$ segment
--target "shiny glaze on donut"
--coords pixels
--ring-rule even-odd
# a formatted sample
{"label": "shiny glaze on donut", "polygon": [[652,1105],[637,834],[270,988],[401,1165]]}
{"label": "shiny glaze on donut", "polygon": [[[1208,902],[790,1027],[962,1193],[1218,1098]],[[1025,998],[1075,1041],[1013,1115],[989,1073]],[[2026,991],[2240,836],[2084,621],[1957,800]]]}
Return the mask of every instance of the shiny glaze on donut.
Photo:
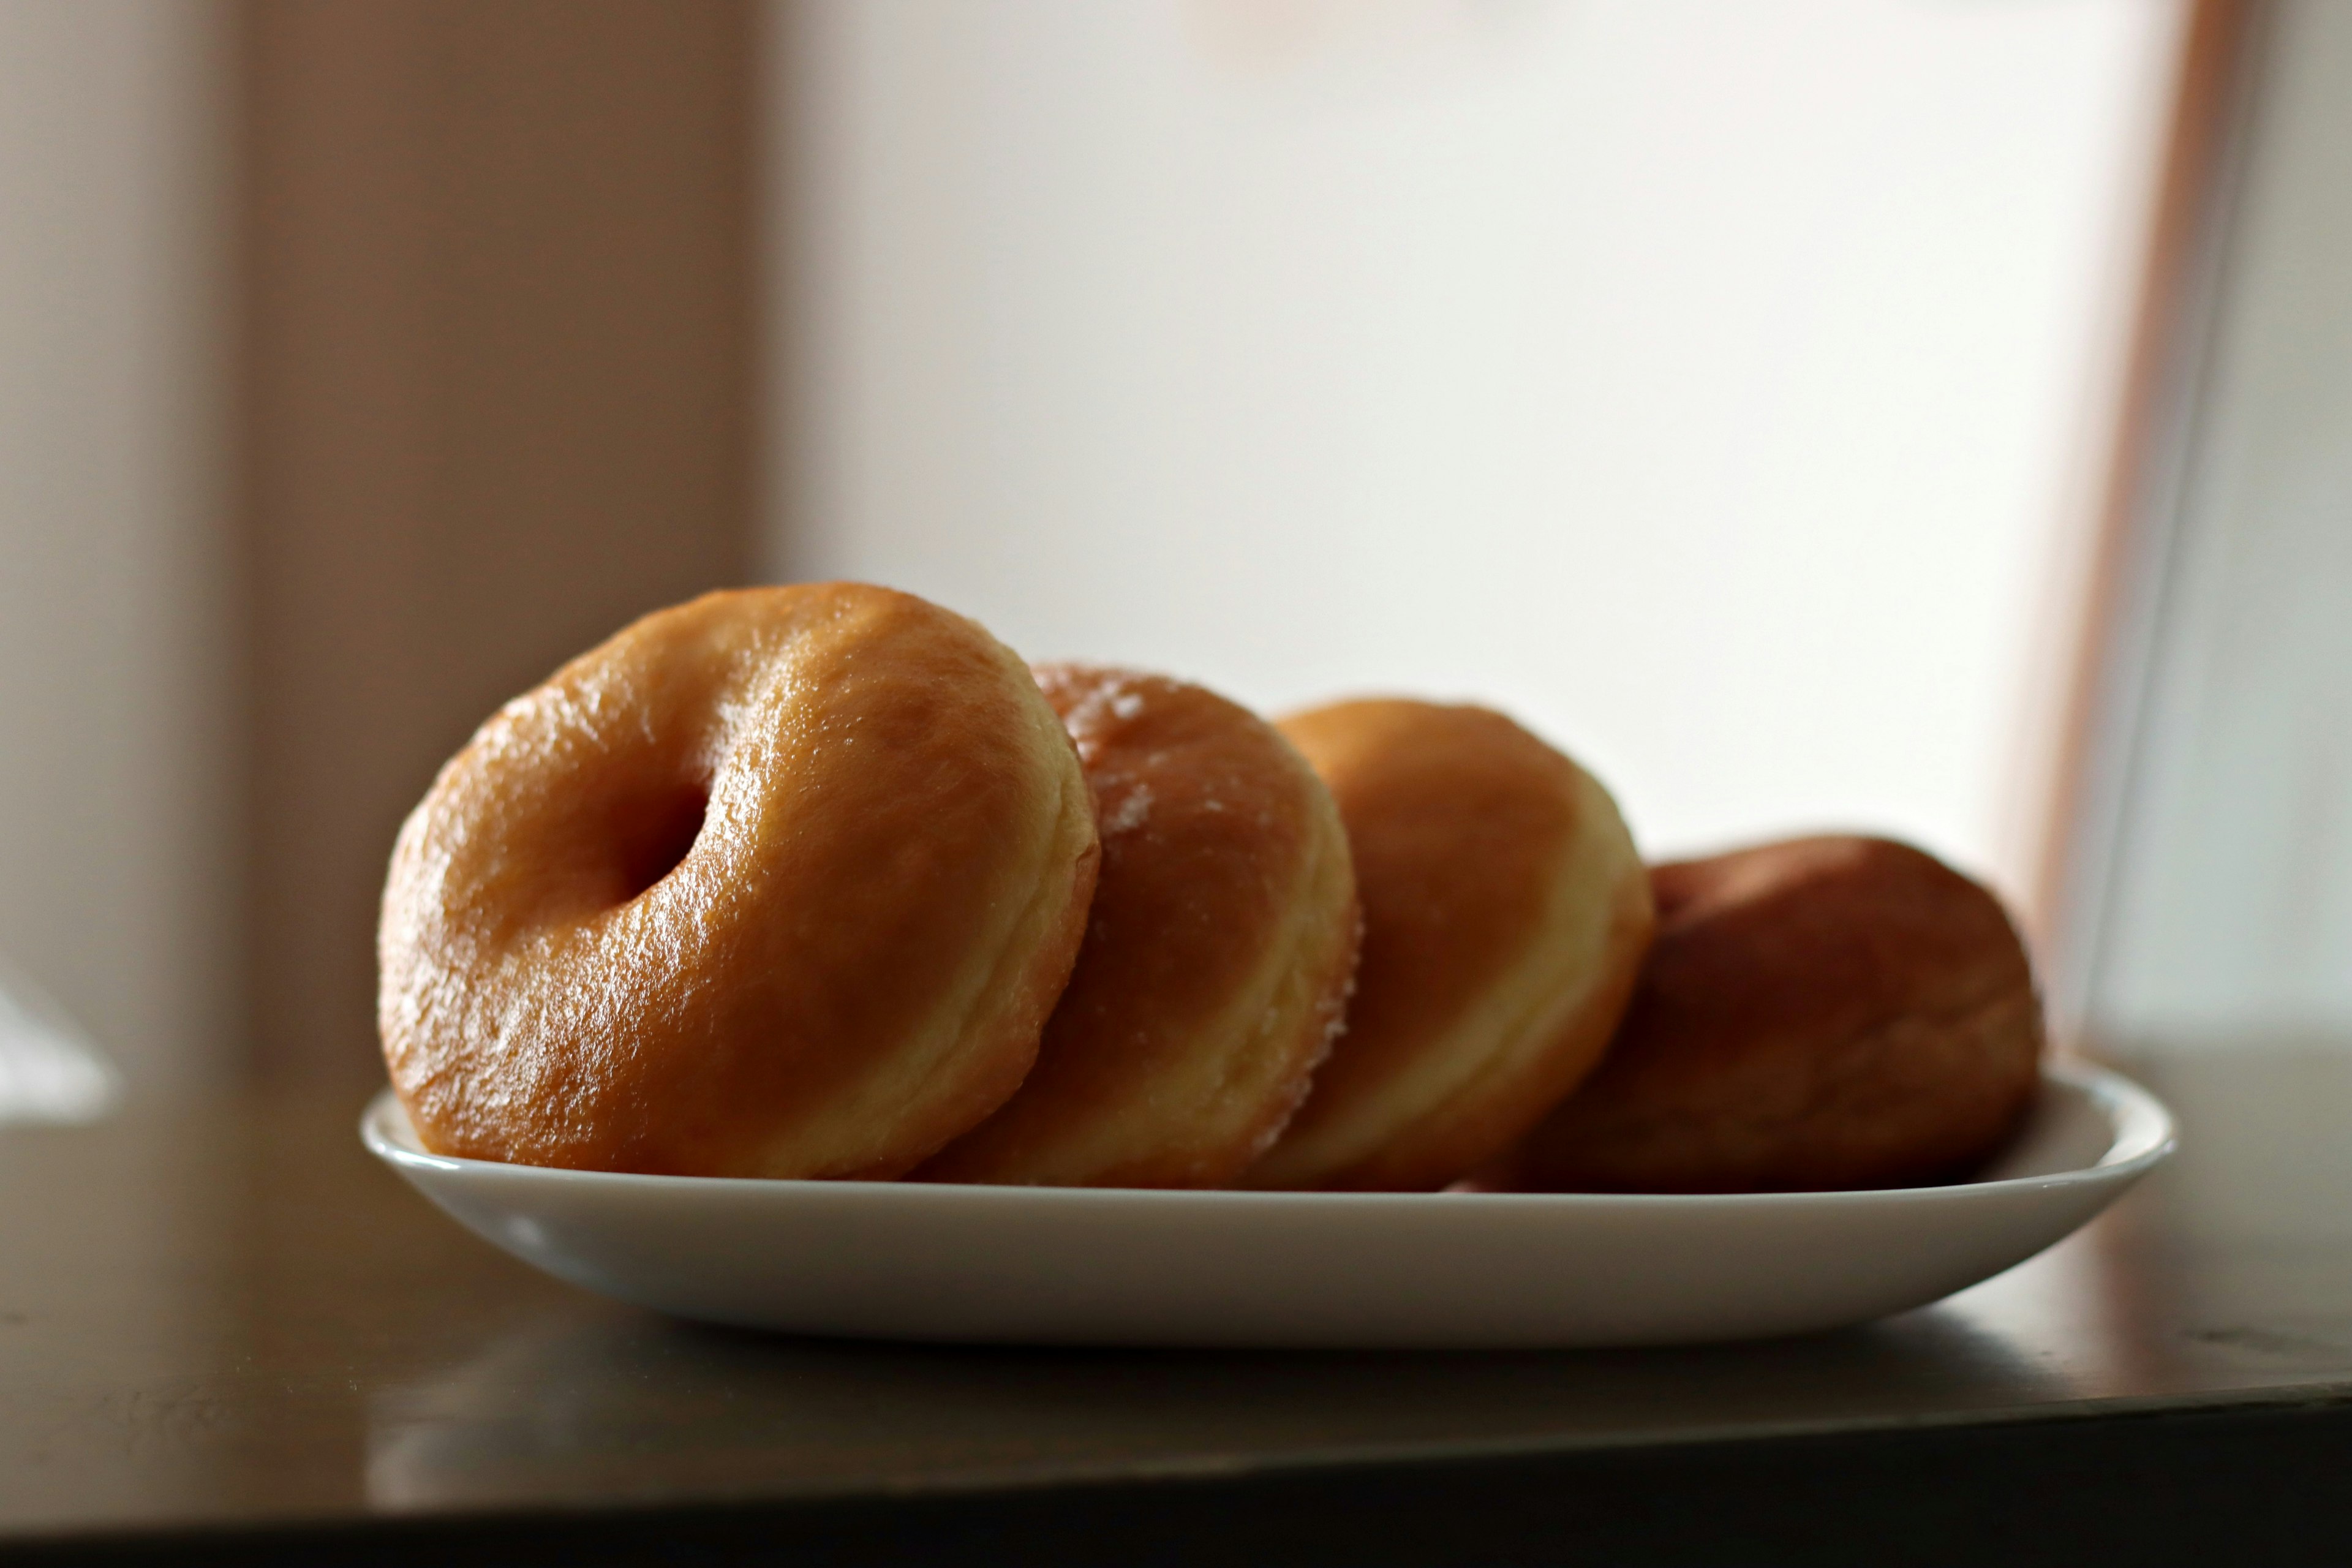
{"label": "shiny glaze on donut", "polygon": [[1339,1026],[1354,966],[1359,919],[1346,836],[1328,791],[1296,750],[1259,717],[1202,688],[1154,675],[1070,664],[1040,667],[1038,683],[1074,736],[1097,805],[1103,857],[1085,943],[1030,1077],[1005,1107],[917,1173],[927,1179],[1052,1184],[1208,1186],[1230,1184],[1290,1119]]}
{"label": "shiny glaze on donut", "polygon": [[1343,1035],[1295,1121],[1247,1178],[1255,1186],[1412,1189],[1443,1187],[1504,1151],[1593,1068],[1621,1012],[1652,927],[1649,887],[1629,834],[1606,792],[1572,762],[1500,714],[1472,707],[1381,699],[1341,703],[1282,719],[1279,725],[1331,787],[1350,839],[1366,925],[1356,988]]}
{"label": "shiny glaze on donut", "polygon": [[974,624],[912,596],[858,584],[817,584],[715,594],[646,617],[500,710],[446,766],[400,832],[383,898],[378,1020],[393,1081],[425,1147],[455,1155],[584,1169],[720,1175],[875,1176],[900,1173],[992,1112],[1022,1081],[1080,941],[1098,851],[1085,782],[1070,741],[1019,659]]}

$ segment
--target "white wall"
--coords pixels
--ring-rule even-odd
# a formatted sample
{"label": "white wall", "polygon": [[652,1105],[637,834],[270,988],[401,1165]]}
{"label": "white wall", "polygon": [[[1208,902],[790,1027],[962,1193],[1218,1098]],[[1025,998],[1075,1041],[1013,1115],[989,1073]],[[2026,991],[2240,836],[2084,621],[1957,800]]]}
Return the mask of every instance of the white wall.
{"label": "white wall", "polygon": [[222,14],[205,0],[0,0],[0,960],[30,974],[134,1078],[152,1086],[188,1081],[220,1064],[231,976],[222,946],[236,925],[220,902],[232,858],[226,733],[223,341],[226,105]]}
{"label": "white wall", "polygon": [[1960,5],[1874,0],[797,0],[779,27],[783,120],[776,573],[889,580],[972,612],[1032,656],[1080,655],[1175,669],[1273,708],[1371,688],[1478,696],[1512,708],[1600,768],[1654,849],[1703,845],[1806,825],[1859,823],[1910,834],[2011,884],[2025,880],[2036,729],[2058,675],[2085,453],[2098,444],[2179,9],[2142,0]]}

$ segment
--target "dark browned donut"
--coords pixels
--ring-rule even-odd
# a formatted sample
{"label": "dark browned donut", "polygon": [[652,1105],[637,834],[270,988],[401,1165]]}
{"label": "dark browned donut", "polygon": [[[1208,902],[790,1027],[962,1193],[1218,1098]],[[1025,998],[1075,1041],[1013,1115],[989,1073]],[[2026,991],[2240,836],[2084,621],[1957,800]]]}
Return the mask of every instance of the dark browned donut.
{"label": "dark browned donut", "polygon": [[1658,931],[1628,1011],[1603,1065],[1493,1173],[1496,1184],[1543,1190],[1698,1192],[1842,1189],[1923,1184],[1959,1173],[1989,1154],[2009,1135],[2036,1092],[2044,1027],[2027,956],[2002,907],[1987,889],[1919,850],[1882,838],[1825,836],[1654,868]]}

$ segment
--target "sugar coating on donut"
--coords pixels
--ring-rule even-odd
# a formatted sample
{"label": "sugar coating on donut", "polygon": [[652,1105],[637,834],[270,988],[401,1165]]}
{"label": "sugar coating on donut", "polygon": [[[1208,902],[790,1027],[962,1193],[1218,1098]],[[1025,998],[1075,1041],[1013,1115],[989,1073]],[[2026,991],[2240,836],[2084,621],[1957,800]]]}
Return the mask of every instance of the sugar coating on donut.
{"label": "sugar coating on donut", "polygon": [[1492,1173],[1496,1184],[1559,1190],[1722,1192],[1898,1186],[1948,1178],[1990,1155],[2015,1127],[2036,1093],[2044,1026],[2027,954],[2000,903],[1981,886],[1916,848],[1881,838],[1820,836],[1654,868],[1660,932],[1608,1061]]}
{"label": "sugar coating on donut", "polygon": [[1429,1190],[1460,1180],[1512,1144],[1597,1063],[1632,986],[1653,923],[1648,884],[1629,832],[1605,790],[1573,762],[1501,715],[1481,709],[1393,699],[1335,704],[1280,721],[1336,796],[1354,854],[1366,931],[1348,1026],[1297,1118],[1245,1179],[1255,1186]]}
{"label": "sugar coating on donut", "polygon": [[449,763],[399,833],[379,926],[379,1026],[393,1081],[425,1147],[449,1154],[572,1168],[719,1175],[878,1176],[900,1173],[992,1112],[1022,1081],[1080,941],[1098,851],[1086,782],[1068,737],[1018,658],[973,623],[903,593],[836,583],[715,594],[644,618],[499,710]]}
{"label": "sugar coating on donut", "polygon": [[1104,851],[1085,943],[1029,1079],[1005,1107],[917,1173],[927,1179],[1053,1184],[1205,1186],[1228,1184],[1267,1145],[1294,1111],[1340,1024],[1354,965],[1359,925],[1347,837],[1328,793],[1297,751],[1260,718],[1202,688],[1162,677],[1071,664],[1038,668],[1039,685],[1069,728],[1097,800]]}

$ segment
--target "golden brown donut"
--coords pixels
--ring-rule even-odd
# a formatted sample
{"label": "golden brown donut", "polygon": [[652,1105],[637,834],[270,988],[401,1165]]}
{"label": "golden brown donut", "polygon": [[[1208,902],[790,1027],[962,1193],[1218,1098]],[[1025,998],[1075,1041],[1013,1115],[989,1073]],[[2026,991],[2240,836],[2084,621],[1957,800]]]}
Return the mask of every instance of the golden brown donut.
{"label": "golden brown donut", "polygon": [[1098,854],[1093,817],[1075,749],[1022,661],[973,623],[907,595],[856,584],[817,584],[715,594],[644,618],[501,709],[447,764],[400,832],[382,905],[379,1023],[393,1082],[425,1146],[447,1154],[583,1169],[738,1176],[885,1176],[902,1173],[993,1111],[1020,1083],[1077,950]]}
{"label": "golden brown donut", "polygon": [[2036,1093],[2043,1023],[2026,954],[2000,904],[1983,888],[1917,849],[1879,838],[1824,836],[1654,868],[1659,932],[1619,1036],[1601,1070],[1554,1111],[1496,1173],[1498,1184],[1554,1190],[1692,1192],[1814,1190],[1914,1184],[1952,1175],[1989,1155],[2012,1130]]}
{"label": "golden brown donut", "polygon": [[1359,922],[1347,837],[1328,790],[1290,744],[1259,717],[1200,687],[1153,675],[1067,664],[1039,667],[1037,681],[1072,734],[1097,803],[1103,855],[1086,939],[1067,988],[1046,1026],[1037,1063],[1012,1100],[917,1173],[941,1181],[1172,1187],[1227,1185],[1268,1145],[1297,1107],[1339,1024],[1355,963]]}
{"label": "golden brown donut", "polygon": [[1648,882],[1628,831],[1606,792],[1576,764],[1503,716],[1482,709],[1387,699],[1343,703],[1288,717],[1279,726],[1312,763],[1336,796],[1354,856],[1366,932],[1346,1029],[1290,1127],[1247,1176],[1252,1186],[1411,1190],[1442,1188],[1502,1152],[1598,1061],[1631,988],[1653,924]]}

